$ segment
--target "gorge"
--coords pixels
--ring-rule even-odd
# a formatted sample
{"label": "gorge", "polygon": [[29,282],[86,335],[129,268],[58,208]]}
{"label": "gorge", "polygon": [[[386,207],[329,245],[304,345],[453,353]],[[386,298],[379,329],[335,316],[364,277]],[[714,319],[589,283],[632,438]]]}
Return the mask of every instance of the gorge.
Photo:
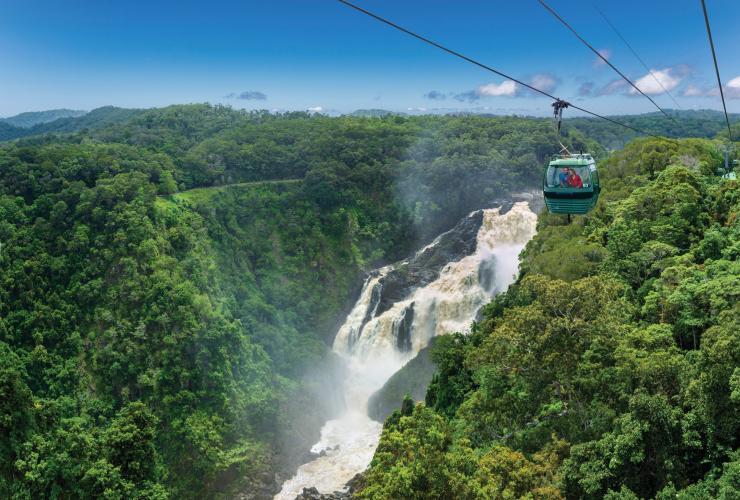
{"label": "gorge", "polygon": [[580,118],[564,121],[563,139],[576,150],[590,151],[598,161],[603,190],[594,211],[572,219],[543,212],[529,197],[510,194],[538,188],[548,156],[558,151],[551,120],[510,116],[323,116],[319,114],[250,112],[198,103],[122,113],[109,109],[66,120],[53,135],[28,135],[0,145],[0,498],[274,498],[294,498],[305,488],[347,498],[346,481],[363,471],[351,490],[355,498],[515,498],[546,494],[548,498],[720,498],[738,490],[740,416],[740,267],[738,181],[722,176],[724,143],[717,119],[698,121],[702,113],[680,113],[685,130],[663,124],[653,115],[625,117],[632,124],[678,140],[639,138],[608,124]]}

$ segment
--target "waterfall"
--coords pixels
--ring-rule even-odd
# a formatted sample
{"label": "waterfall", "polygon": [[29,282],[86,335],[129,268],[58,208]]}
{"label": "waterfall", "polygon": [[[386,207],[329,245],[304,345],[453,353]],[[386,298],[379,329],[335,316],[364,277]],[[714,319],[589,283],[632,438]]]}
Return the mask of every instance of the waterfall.
{"label": "waterfall", "polygon": [[[301,466],[294,477],[284,483],[275,499],[292,500],[306,487],[315,487],[324,494],[343,489],[346,482],[368,466],[377,445],[383,425],[367,417],[367,400],[397,371],[427,345],[432,337],[452,332],[467,332],[481,307],[490,301],[492,296],[505,290],[515,277],[518,269],[518,254],[535,233],[536,217],[526,202],[519,202],[503,215],[498,208],[484,210],[471,251],[457,260],[445,263],[436,273],[422,272],[419,286],[409,290],[407,295],[383,310],[379,308],[384,292],[384,283],[390,283],[393,275],[409,264],[409,260],[373,271],[367,279],[357,302],[336,335],[332,349],[346,361],[348,377],[342,382],[346,409],[338,418],[327,422],[322,429],[320,439],[310,451],[322,455]],[[419,251],[415,257],[428,263],[435,260],[427,256],[443,243],[443,236],[454,244],[458,234],[448,232]],[[437,279],[424,280],[429,275]]]}

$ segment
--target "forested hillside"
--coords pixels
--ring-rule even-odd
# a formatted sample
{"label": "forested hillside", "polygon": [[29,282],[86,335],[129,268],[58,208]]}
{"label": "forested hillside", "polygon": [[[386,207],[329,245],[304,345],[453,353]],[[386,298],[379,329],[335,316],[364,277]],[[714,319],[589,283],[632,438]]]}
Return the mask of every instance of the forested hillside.
{"label": "forested hillside", "polygon": [[38,124],[51,122],[61,118],[79,117],[87,113],[87,111],[67,109],[55,109],[51,110],[34,112],[26,112],[13,116],[5,118],[0,118],[0,123],[4,123],[15,127],[28,128]]}
{"label": "forested hillside", "polygon": [[[65,135],[30,137],[0,147],[0,497],[203,498],[245,489],[268,495],[275,490],[275,472],[285,474],[312,440],[331,408],[306,411],[307,403],[334,365],[327,348],[338,319],[352,302],[366,268],[401,257],[453,224],[462,215],[508,193],[537,186],[542,162],[554,151],[554,130],[549,122],[516,118],[446,117],[331,118],[306,114],[272,115],[195,104],[134,113],[127,121]],[[567,139],[585,150],[599,147],[575,133]]]}
{"label": "forested hillside", "polygon": [[[369,268],[403,257],[455,223],[463,215],[514,192],[538,187],[543,163],[557,148],[550,121],[512,117],[445,116],[330,117],[297,113],[282,115],[196,105],[86,116],[92,126],[82,131],[69,121],[67,133],[29,137],[0,145],[0,497],[202,498],[247,490],[269,496],[313,441],[334,408],[307,404],[326,394],[325,378],[341,376],[327,346]],[[490,306],[470,337],[441,337],[435,356],[441,370],[427,394],[428,405],[391,418],[362,496],[384,498],[432,492],[466,491],[486,497],[491,487],[597,497],[624,485],[640,496],[693,485],[694,492],[717,492],[732,480],[737,434],[737,275],[737,185],[709,176],[720,157],[715,142],[686,140],[679,146],[640,139],[608,159],[604,148],[573,127],[564,138],[573,148],[593,151],[604,163],[605,190],[596,212],[567,226],[562,218],[544,217],[523,262],[525,278]],[[511,485],[500,478],[515,473],[524,479]],[[413,467],[403,460],[420,452]]]}
{"label": "forested hillside", "polygon": [[[46,136],[46,140],[56,140],[59,136],[77,132],[108,128],[118,124],[129,134],[140,125],[147,129],[157,125],[156,121],[162,118],[162,110],[148,110],[120,108],[112,106],[103,106],[87,113],[73,110],[54,110],[42,112],[24,113],[13,117],[0,119],[0,141],[39,136]],[[721,112],[710,110],[669,110],[672,120],[667,119],[659,112],[613,117],[621,122],[658,136],[714,138],[719,135],[726,137],[724,116]],[[620,149],[628,142],[638,136],[637,132],[610,122],[591,117],[565,118],[563,122],[565,129],[573,128],[608,149]],[[430,120],[429,116],[414,116],[378,109],[353,111],[348,117],[402,118],[405,123],[416,122],[425,127]],[[270,117],[270,113],[241,112],[230,110],[221,113],[221,121],[211,123],[212,131],[233,125],[249,116]],[[492,121],[507,122],[512,118],[492,115],[459,113],[458,117],[477,117]],[[171,111],[180,115],[182,121],[186,109],[202,109],[204,106],[174,106]],[[149,115],[149,123],[139,121],[138,125],[132,128],[131,119],[140,115]],[[729,119],[734,130],[739,128],[740,115],[729,113]],[[531,123],[540,122],[550,124],[551,118],[522,118]],[[436,122],[454,121],[455,117],[437,116],[430,118]],[[191,121],[188,126],[196,129],[200,128],[199,123]],[[308,116],[304,113],[288,113],[292,117]],[[176,125],[171,120],[166,126]],[[146,140],[146,136],[134,140]],[[169,119],[174,119],[171,112]]]}
{"label": "forested hillside", "polygon": [[[455,223],[460,216],[516,186],[520,188],[538,185],[542,161],[556,151],[552,121],[513,117],[389,116],[378,118],[350,117],[333,118],[305,113],[272,114],[265,112],[247,112],[219,106],[191,105],[136,112],[129,120],[75,134],[26,138],[18,142],[19,147],[35,147],[50,142],[124,144],[155,154],[162,154],[173,161],[173,191],[264,180],[304,179],[322,208],[329,211],[339,204],[356,201],[364,181],[384,190],[411,216],[419,238],[427,239]],[[573,129],[566,136],[574,148],[588,150],[604,155],[603,148]]]}
{"label": "forested hillside", "polygon": [[421,405],[408,400],[386,421],[381,441],[357,497],[378,499],[393,498],[736,498],[740,489],[740,232],[740,192],[737,181],[723,180],[712,175],[720,162],[715,143],[694,139],[673,143],[662,140],[636,140],[601,163],[603,193],[595,211],[568,224],[564,216],[542,216],[538,233],[524,252],[519,281],[489,305],[469,336],[457,334],[439,338],[431,355],[439,368]]}
{"label": "forested hillside", "polygon": [[[668,120],[661,112],[655,112],[637,115],[618,115],[612,117],[620,122],[654,135],[674,138],[689,137],[708,138],[727,137],[727,127],[724,114],[720,112],[711,110],[667,110],[672,118]],[[577,117],[564,120],[564,127],[575,127],[582,133],[609,149],[621,149],[631,140],[640,135],[636,132],[601,119]],[[734,131],[732,136],[736,138],[740,130],[740,115],[731,113],[727,116]]]}
{"label": "forested hillside", "polygon": [[54,111],[33,113],[26,113],[9,118],[4,121],[0,120],[0,141],[9,140],[45,134],[61,134],[81,131],[108,126],[112,124],[124,121],[141,112],[141,110],[120,108],[110,106],[106,106],[87,112],[79,112],[71,110],[56,110],[61,112],[55,115]]}

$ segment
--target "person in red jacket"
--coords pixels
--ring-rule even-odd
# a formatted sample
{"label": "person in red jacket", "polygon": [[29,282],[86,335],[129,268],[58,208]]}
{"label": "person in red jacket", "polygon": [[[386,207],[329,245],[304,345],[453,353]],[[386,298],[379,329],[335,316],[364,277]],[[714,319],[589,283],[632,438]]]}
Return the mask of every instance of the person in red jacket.
{"label": "person in red jacket", "polygon": [[582,180],[580,176],[572,169],[570,169],[570,174],[568,178],[568,187],[575,188],[582,188],[583,186]]}

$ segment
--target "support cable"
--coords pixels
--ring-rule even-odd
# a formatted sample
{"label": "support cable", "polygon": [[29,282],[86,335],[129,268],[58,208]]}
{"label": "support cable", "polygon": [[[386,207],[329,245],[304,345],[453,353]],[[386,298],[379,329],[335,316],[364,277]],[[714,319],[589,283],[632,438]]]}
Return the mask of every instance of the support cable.
{"label": "support cable", "polygon": [[[495,74],[512,81],[520,85],[555,101],[565,102],[551,94],[506,74],[438,43],[405,28],[393,22],[354,4],[346,0],[336,0],[339,2],[378,21],[394,28],[419,40]],[[656,139],[672,142],[676,142],[675,140],[662,137],[656,135],[619,121],[599,114],[571,103],[567,103],[570,107],[585,113],[631,130],[640,134],[652,137]]]}
{"label": "support cable", "polygon": [[654,73],[628,42],[624,37],[598,6],[594,2],[592,5],[604,20],[621,40],[634,56],[642,65],[655,81],[665,92],[679,109],[683,109],[670,92],[665,87],[661,81],[656,77]]}
{"label": "support cable", "polygon": [[716,75],[722,102],[728,131],[728,139],[732,142],[732,133],[729,119],[726,106],[724,94],[717,61],[708,15],[705,3],[705,0],[701,0],[701,3],[703,11],[708,37],[714,64]]}
{"label": "support cable", "polygon": [[578,33],[573,27],[569,24],[553,9],[543,0],[538,0],[538,2],[556,18],[560,22],[574,34],[580,41],[600,58],[605,63],[611,68],[623,79],[633,87],[638,92],[645,97],[665,116],[678,124],[678,122],[670,115],[666,112],[649,96],[644,92],[605,57],[582,37]]}

